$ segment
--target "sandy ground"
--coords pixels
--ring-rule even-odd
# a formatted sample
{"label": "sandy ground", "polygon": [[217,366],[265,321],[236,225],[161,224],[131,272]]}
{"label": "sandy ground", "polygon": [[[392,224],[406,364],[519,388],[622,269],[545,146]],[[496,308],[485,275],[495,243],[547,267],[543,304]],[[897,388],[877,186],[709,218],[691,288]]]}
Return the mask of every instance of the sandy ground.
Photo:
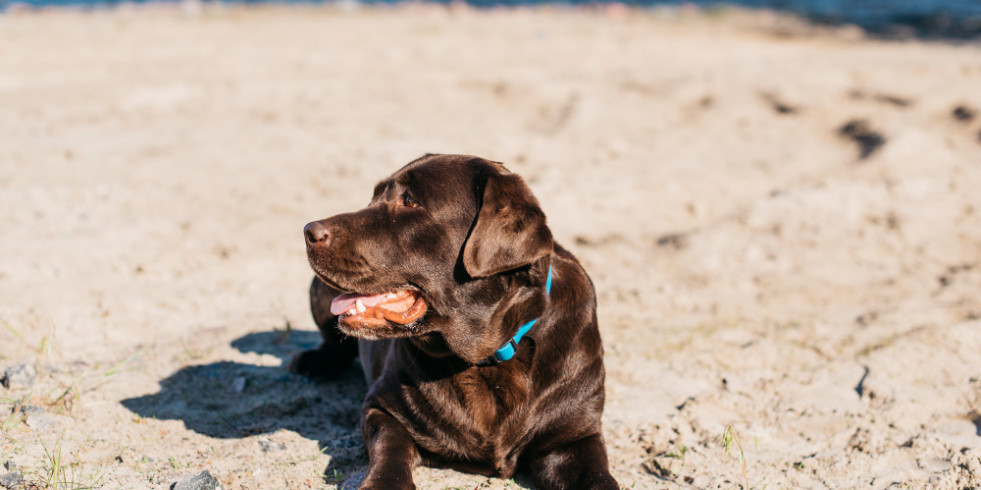
{"label": "sandy ground", "polygon": [[[605,428],[613,473],[626,488],[889,488],[978,488],[981,476],[981,45],[870,41],[854,29],[821,30],[768,13],[543,9],[475,12],[463,9],[179,8],[149,7],[90,13],[11,13],[0,18],[0,369],[11,368],[11,388],[0,388],[0,462],[12,461],[28,484],[165,489],[184,476],[207,470],[228,489],[356,487],[367,463],[356,422],[365,386],[355,367],[338,383],[318,384],[287,374],[283,362],[319,341],[307,307],[308,270],[300,231],[305,222],[364,206],[374,182],[423,152],[470,153],[502,161],[527,178],[543,204],[555,236],[581,258],[597,285],[608,372]],[[528,484],[420,467],[415,476],[420,488],[511,488]],[[13,376],[25,362],[36,370],[35,380]]]}

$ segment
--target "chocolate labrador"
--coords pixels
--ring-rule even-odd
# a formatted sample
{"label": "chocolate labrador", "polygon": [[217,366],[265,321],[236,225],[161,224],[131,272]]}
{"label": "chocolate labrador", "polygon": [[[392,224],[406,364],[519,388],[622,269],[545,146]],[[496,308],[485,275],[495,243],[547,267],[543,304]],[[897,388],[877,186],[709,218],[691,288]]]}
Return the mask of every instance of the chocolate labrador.
{"label": "chocolate labrador", "polygon": [[603,348],[597,324],[595,291],[589,277],[573,255],[554,242],[540,206],[523,180],[498,163],[471,156],[428,155],[413,161],[375,186],[371,203],[362,210],[308,223],[304,231],[309,262],[316,275],[310,288],[312,313],[325,341],[319,348],[299,354],[292,363],[293,371],[313,377],[336,378],[358,355],[370,388],[363,405],[361,427],[369,458],[369,468],[361,489],[413,489],[412,470],[418,464],[447,467],[505,478],[526,470],[540,489],[619,489],[609,470],[601,427],[604,394]]}

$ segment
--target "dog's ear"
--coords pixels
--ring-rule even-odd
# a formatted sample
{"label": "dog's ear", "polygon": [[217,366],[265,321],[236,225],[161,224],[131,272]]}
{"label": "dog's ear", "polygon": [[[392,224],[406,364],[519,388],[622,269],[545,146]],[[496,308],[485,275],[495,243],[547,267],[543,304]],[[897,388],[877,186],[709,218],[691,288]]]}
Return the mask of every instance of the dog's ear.
{"label": "dog's ear", "polygon": [[478,215],[464,246],[462,256],[464,268],[471,277],[477,278],[490,276],[529,264],[549,254],[553,247],[553,240],[543,212],[531,191],[517,174],[495,172],[488,176],[482,193]]}

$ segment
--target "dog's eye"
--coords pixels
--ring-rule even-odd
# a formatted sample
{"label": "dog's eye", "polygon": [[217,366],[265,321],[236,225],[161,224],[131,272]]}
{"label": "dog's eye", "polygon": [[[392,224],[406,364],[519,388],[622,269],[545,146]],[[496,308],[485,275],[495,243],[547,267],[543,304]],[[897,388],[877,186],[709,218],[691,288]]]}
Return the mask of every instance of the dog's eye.
{"label": "dog's eye", "polygon": [[407,207],[416,207],[420,204],[416,201],[407,193],[406,192],[403,196],[403,200],[402,204]]}

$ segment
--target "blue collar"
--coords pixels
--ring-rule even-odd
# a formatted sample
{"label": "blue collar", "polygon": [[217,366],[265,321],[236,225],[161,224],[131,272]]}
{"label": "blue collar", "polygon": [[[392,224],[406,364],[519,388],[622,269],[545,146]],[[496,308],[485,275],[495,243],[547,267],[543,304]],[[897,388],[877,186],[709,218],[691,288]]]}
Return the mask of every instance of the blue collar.
{"label": "blue collar", "polygon": [[[538,319],[536,318],[522,325],[508,343],[503,346],[487,359],[477,365],[490,365],[510,360],[515,354],[517,350],[518,344],[523,336],[534,326]],[[547,279],[545,288],[547,296],[550,292],[552,283],[552,268],[550,264],[548,271]]]}

